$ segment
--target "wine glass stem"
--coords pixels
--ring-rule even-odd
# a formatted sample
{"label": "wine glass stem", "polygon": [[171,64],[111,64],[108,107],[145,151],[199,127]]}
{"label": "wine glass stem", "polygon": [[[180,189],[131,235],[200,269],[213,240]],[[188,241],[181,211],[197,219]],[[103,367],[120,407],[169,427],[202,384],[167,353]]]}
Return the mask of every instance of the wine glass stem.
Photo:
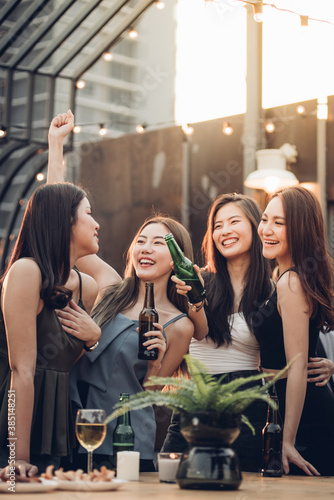
{"label": "wine glass stem", "polygon": [[92,466],[93,462],[92,457],[93,459],[93,453],[92,451],[88,451],[87,464],[87,472],[88,474],[92,472]]}

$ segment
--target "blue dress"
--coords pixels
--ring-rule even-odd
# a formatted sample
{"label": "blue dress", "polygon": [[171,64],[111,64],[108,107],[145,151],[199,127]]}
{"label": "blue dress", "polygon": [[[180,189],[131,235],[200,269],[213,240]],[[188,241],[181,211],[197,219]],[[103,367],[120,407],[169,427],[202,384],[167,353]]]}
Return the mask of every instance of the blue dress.
{"label": "blue dress", "polygon": [[[72,399],[78,407],[95,408],[105,409],[107,415],[111,414],[114,406],[119,400],[119,393],[134,394],[143,391],[142,382],[146,374],[148,365],[147,361],[138,359],[138,335],[136,329],[139,325],[139,321],[130,319],[119,312],[115,318],[103,327],[100,341],[98,347],[93,351],[85,355],[73,368],[71,372],[71,391]],[[146,460],[152,460],[154,456],[154,448],[156,432],[156,422],[152,406],[131,412],[131,424],[133,428],[135,437],[134,449],[140,452],[140,458]],[[116,420],[112,420],[107,427],[107,435],[103,443],[96,452],[102,455],[113,455],[113,432],[116,426]],[[79,390],[83,383],[86,387],[86,401],[82,402]],[[187,315],[182,314],[165,324],[164,328],[178,319]],[[85,452],[81,448],[78,452]]]}

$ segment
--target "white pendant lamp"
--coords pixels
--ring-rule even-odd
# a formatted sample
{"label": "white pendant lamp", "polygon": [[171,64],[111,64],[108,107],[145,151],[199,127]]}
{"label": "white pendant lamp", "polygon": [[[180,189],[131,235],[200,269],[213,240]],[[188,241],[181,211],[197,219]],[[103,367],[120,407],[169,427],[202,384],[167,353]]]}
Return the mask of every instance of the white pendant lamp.
{"label": "white pendant lamp", "polygon": [[249,174],[244,182],[244,186],[255,189],[262,189],[269,193],[274,192],[279,189],[298,185],[299,181],[294,174],[286,169],[286,162],[292,163],[296,162],[297,152],[296,147],[289,144],[285,144],[279,149],[266,149],[260,150],[255,153],[257,161],[257,170]]}

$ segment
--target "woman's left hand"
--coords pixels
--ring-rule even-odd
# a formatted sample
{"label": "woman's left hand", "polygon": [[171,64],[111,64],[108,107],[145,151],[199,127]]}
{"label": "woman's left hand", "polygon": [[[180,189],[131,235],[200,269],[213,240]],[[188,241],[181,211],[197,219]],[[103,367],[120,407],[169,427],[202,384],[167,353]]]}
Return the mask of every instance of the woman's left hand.
{"label": "woman's left hand", "polygon": [[[153,323],[153,326],[157,328],[157,330],[153,330],[148,332],[144,334],[148,339],[142,344],[150,350],[154,349],[154,348],[158,349],[158,356],[156,360],[148,361],[150,366],[161,366],[162,360],[164,356],[167,349],[166,341],[163,335],[163,326],[158,323]],[[137,328],[137,332],[139,333],[139,328]]]}
{"label": "woman's left hand", "polygon": [[329,381],[331,377],[334,373],[334,364],[331,360],[326,358],[314,357],[315,358],[310,357],[308,365],[308,377],[307,381],[315,383],[316,386],[325,386]]}
{"label": "woman's left hand", "polygon": [[316,470],[314,466],[308,462],[303,458],[292,444],[286,443],[283,442],[282,455],[282,462],[285,475],[289,473],[289,462],[293,463],[303,470],[306,474],[310,476],[314,475],[316,476],[320,476],[320,473]]}
{"label": "woman's left hand", "polygon": [[58,318],[65,332],[69,333],[83,341],[90,344],[96,343],[101,338],[101,330],[92,318],[80,307],[72,300],[68,304],[64,309],[56,310]]}

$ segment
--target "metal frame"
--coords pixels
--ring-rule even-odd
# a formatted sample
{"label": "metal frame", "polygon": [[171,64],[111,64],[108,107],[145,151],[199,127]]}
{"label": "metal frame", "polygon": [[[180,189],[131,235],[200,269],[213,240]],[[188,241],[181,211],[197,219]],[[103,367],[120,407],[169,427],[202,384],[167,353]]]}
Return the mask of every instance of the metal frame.
{"label": "metal frame", "polygon": [[[8,160],[15,150],[28,146],[7,173],[0,191],[0,204],[4,201],[7,191],[28,160],[35,155],[40,147],[48,148],[46,133],[42,139],[34,138],[33,133],[34,99],[36,80],[38,76],[46,76],[48,98],[46,104],[46,119],[49,124],[54,114],[55,91],[57,79],[62,78],[70,81],[69,107],[75,112],[76,102],[76,82],[104,53],[119,41],[122,35],[156,0],[138,0],[136,5],[130,9],[121,11],[132,0],[115,0],[111,8],[101,16],[91,29],[80,38],[73,49],[55,64],[47,66],[48,61],[56,54],[62,43],[75,32],[95,9],[98,9],[103,0],[89,0],[75,17],[61,33],[50,41],[50,45],[43,50],[28,64],[22,64],[25,58],[50,31],[54,26],[69,10],[77,0],[64,0],[49,15],[47,20],[37,27],[14,55],[8,50],[29,25],[34,18],[49,4],[51,0],[34,0],[0,41],[0,69],[4,70],[5,86],[5,111],[2,123],[7,129],[6,137],[0,140],[0,148],[1,156],[0,165]],[[0,265],[1,270],[4,266],[10,244],[10,236],[21,208],[19,201],[26,196],[35,179],[35,175],[47,164],[47,154],[38,155],[25,182],[19,187],[14,202],[15,208],[8,218],[3,245],[3,252]],[[24,124],[17,127],[22,130],[20,136],[16,130],[17,125],[12,123],[13,109],[13,89],[15,77],[20,71],[27,74],[27,87]],[[104,35],[103,40],[81,64],[73,71],[70,67],[71,62],[81,53],[84,48],[114,17],[116,21],[111,34]],[[0,24],[4,23],[20,4],[24,0],[7,0],[0,12]],[[65,149],[69,152],[73,147],[73,133]],[[120,19],[118,23],[116,15]]]}
{"label": "metal frame", "polygon": [[[74,48],[54,66],[45,69],[43,67],[57,51],[61,44],[74,33],[94,10],[98,8],[103,0],[90,0],[68,26],[27,66],[20,64],[28,54],[52,28],[61,17],[66,14],[76,0],[63,0],[63,2],[23,45],[18,53],[5,62],[0,62],[0,68],[5,70],[6,87],[5,104],[5,119],[3,124],[7,129],[6,140],[15,139],[19,142],[24,141],[41,145],[47,145],[47,139],[39,140],[33,138],[32,130],[33,112],[33,99],[36,76],[43,76],[48,77],[47,123],[51,121],[53,115],[56,83],[56,78],[63,78],[71,81],[70,105],[73,112],[75,108],[76,82],[102,55],[106,51],[120,40],[122,34],[157,0],[138,0],[137,5],[128,12],[115,27],[110,35],[106,35],[103,40],[75,71],[69,69],[69,65],[73,60],[84,48],[106,25],[109,21],[119,14],[123,7],[129,4],[131,0],[117,0],[106,16],[102,15],[98,21],[90,31],[81,37]],[[18,136],[13,129],[12,117],[13,85],[16,72],[25,72],[28,76],[28,88],[27,103],[25,112],[26,130],[23,138]],[[20,19],[8,32],[0,42],[0,56],[4,54],[13,42],[24,30],[38,13],[48,4],[51,0],[35,0]],[[9,0],[0,12],[0,22],[5,20],[23,0]],[[70,141],[73,143],[73,136]]]}

